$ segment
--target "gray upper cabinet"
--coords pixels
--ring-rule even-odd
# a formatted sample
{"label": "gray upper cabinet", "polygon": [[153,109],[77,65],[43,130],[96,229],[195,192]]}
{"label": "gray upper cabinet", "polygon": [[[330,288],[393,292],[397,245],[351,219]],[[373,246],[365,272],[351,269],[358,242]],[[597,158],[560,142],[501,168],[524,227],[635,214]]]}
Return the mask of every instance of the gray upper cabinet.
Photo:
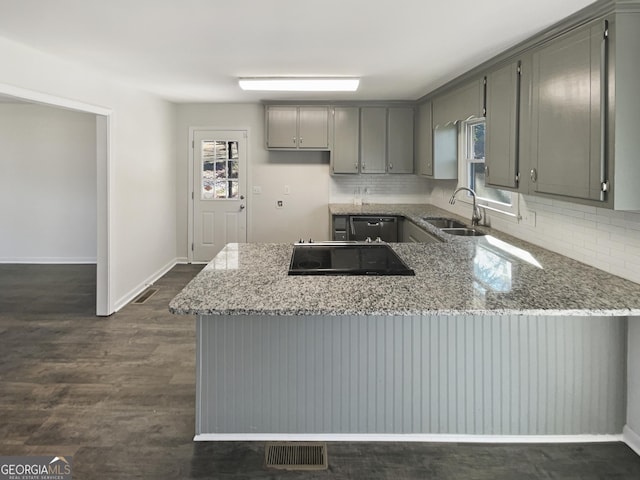
{"label": "gray upper cabinet", "polygon": [[329,150],[329,120],[328,107],[324,106],[276,106],[268,105],[266,109],[266,136],[268,149],[292,149]]}
{"label": "gray upper cabinet", "polygon": [[292,106],[268,106],[266,109],[267,141],[267,148],[297,148],[297,134],[298,112],[298,107]]}
{"label": "gray upper cabinet", "polygon": [[327,107],[299,107],[299,124],[298,128],[299,136],[298,135],[299,148],[310,149],[325,150],[329,150],[329,116]]}
{"label": "gray upper cabinet", "polygon": [[607,56],[607,41],[604,22],[599,21],[579,28],[556,39],[533,52],[532,131],[530,189],[537,193],[551,194],[589,200],[604,200],[606,167],[606,153],[603,147],[607,125],[606,94],[606,81],[608,73]]}
{"label": "gray upper cabinet", "polygon": [[433,99],[433,116],[432,118],[433,128],[442,127],[448,124],[454,123],[472,118],[480,118],[484,116],[483,109],[483,79],[480,78],[467,83]]}
{"label": "gray upper cabinet", "polygon": [[417,173],[422,176],[433,177],[434,172],[433,163],[432,125],[432,106],[431,102],[426,102],[419,105],[416,126],[415,130],[417,134],[416,149],[416,159]]}
{"label": "gray upper cabinet", "polygon": [[402,174],[400,173],[411,174],[414,172],[414,109],[411,107],[392,107],[388,109],[388,137],[387,168],[389,173]]}
{"label": "gray upper cabinet", "polygon": [[331,150],[331,174],[381,174],[385,173],[398,174],[414,173],[414,108],[410,106],[393,107],[379,106],[335,106],[333,118],[333,142]]}
{"label": "gray upper cabinet", "polygon": [[331,172],[337,174],[350,174],[359,173],[359,107],[335,107],[334,112],[334,128],[333,147],[331,153]]}
{"label": "gray upper cabinet", "polygon": [[387,133],[387,109],[384,107],[362,107],[360,110],[360,164],[362,173],[386,173]]}
{"label": "gray upper cabinet", "polygon": [[485,183],[490,186],[500,188],[517,189],[519,176],[520,104],[520,94],[522,62],[518,60],[496,69],[488,73],[485,79],[486,130],[485,143]]}

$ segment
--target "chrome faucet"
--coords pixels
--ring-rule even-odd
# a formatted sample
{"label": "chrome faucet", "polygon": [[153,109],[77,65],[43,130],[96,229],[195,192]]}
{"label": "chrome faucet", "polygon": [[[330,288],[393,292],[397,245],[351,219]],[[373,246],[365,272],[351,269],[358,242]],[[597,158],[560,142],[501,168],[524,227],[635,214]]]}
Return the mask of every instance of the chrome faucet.
{"label": "chrome faucet", "polygon": [[472,189],[465,187],[458,187],[453,193],[449,201],[450,204],[453,205],[455,204],[455,197],[458,192],[462,190],[466,190],[472,195],[473,199],[473,210],[471,220],[472,226],[478,226],[482,218],[482,213],[477,205],[476,198],[476,193]]}

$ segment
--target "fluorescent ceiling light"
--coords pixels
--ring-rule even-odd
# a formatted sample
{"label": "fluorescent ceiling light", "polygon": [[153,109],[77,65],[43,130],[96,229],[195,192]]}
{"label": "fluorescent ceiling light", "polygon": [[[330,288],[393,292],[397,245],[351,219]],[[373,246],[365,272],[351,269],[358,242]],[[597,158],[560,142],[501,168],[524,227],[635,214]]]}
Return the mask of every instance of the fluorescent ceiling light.
{"label": "fluorescent ceiling light", "polygon": [[359,85],[359,78],[321,77],[258,77],[256,78],[239,78],[239,86],[244,90],[269,91],[356,91]]}

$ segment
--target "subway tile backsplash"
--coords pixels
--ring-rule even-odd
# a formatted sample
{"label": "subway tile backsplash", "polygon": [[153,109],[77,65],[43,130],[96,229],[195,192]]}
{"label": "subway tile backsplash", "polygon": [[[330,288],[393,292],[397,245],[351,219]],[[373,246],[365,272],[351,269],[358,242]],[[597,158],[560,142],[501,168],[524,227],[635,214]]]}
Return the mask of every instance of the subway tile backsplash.
{"label": "subway tile backsplash", "polygon": [[[511,219],[489,212],[490,225],[494,228],[542,247],[635,282],[640,283],[640,212],[623,212],[583,205],[547,198],[524,195],[520,197],[520,216],[531,219],[531,212],[535,212],[535,222]],[[470,205],[459,201],[453,207],[447,203],[457,184],[456,180],[433,182],[414,175],[347,175],[331,177],[329,198],[331,203],[353,203],[354,198],[361,198],[364,203],[430,203],[465,217],[470,217]]]}
{"label": "subway tile backsplash", "polygon": [[535,212],[536,219],[535,226],[501,219],[496,214],[490,217],[492,226],[504,232],[619,276],[640,283],[640,212],[622,212],[536,197],[522,196],[520,206],[521,213],[524,217],[529,211]]}
{"label": "subway tile backsplash", "polygon": [[354,203],[354,199],[359,200],[363,203],[426,203],[428,195],[428,181],[415,175],[387,175],[383,174],[377,175],[355,175],[331,176],[329,198],[330,203]]}

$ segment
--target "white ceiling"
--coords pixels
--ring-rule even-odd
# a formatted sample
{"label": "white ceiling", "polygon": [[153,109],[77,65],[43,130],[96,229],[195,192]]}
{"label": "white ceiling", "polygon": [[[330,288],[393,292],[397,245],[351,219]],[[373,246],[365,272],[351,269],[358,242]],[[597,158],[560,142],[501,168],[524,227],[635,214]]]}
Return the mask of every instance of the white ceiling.
{"label": "white ceiling", "polygon": [[498,53],[593,2],[589,0],[473,0],[442,1],[420,0],[6,0],[0,0],[0,35],[59,57],[78,62],[175,102],[251,102],[263,99],[329,99],[326,94],[268,94],[264,92],[242,92],[237,85],[237,77],[295,75],[359,76],[363,79],[357,93],[330,94],[330,100],[414,100]]}

